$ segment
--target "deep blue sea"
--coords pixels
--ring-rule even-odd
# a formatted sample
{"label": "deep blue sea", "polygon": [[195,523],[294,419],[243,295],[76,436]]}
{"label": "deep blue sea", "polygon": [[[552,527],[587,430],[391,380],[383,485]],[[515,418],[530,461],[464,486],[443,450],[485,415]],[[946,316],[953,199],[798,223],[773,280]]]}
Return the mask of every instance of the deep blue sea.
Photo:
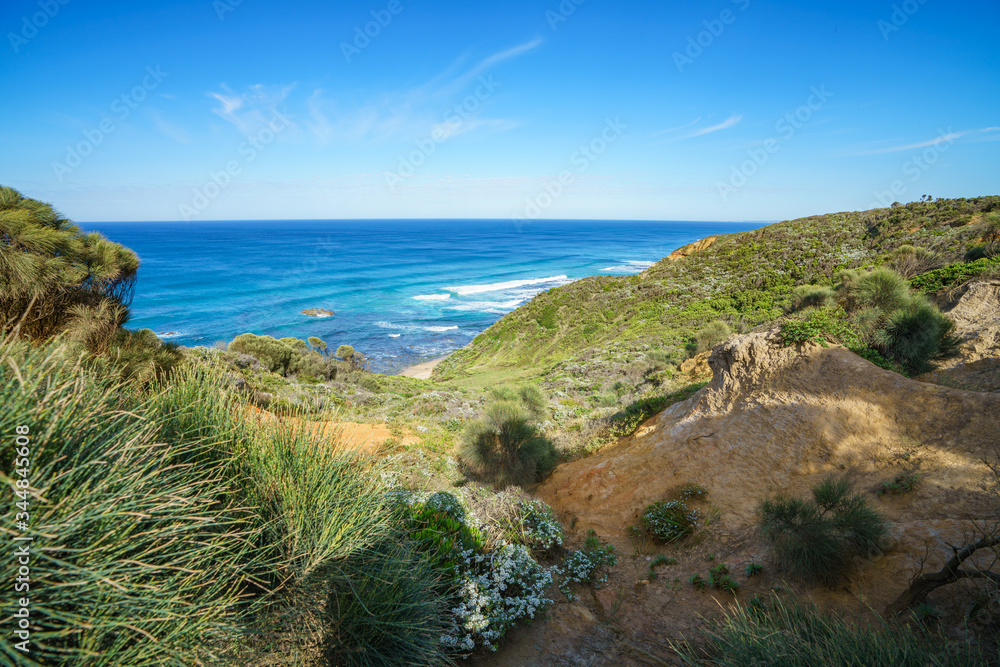
{"label": "deep blue sea", "polygon": [[[367,354],[375,371],[390,372],[459,349],[505,314],[545,290],[591,275],[625,275],[639,272],[680,246],[714,233],[728,233],[761,227],[761,223],[652,222],[640,221],[536,221],[517,228],[510,220],[441,220],[311,221],[237,221],[217,222],[88,223],[80,225],[136,250],[141,262],[129,328],[150,328],[163,338],[188,346],[212,344],[244,332],[302,338],[319,336],[333,348],[346,343]],[[313,318],[300,312],[313,307],[336,311],[331,318]]]}

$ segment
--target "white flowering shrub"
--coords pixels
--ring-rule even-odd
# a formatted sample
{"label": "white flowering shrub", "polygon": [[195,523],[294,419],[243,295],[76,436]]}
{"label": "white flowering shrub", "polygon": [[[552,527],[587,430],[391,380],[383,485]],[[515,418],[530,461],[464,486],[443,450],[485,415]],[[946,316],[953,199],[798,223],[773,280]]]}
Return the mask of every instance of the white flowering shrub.
{"label": "white flowering shrub", "polygon": [[[552,584],[554,568],[546,568],[535,561],[528,546],[511,543],[494,535],[489,535],[490,531],[501,532],[499,527],[480,520],[455,495],[445,492],[431,493],[396,490],[390,496],[406,509],[409,535],[436,568],[447,572],[450,593],[457,602],[451,609],[452,625],[440,638],[448,652],[466,656],[481,646],[493,651],[508,630],[519,621],[531,619],[553,601],[545,597],[545,591]],[[547,547],[562,542],[562,529],[549,507],[539,501],[523,501],[526,515],[530,515],[532,541]]]}
{"label": "white flowering shrub", "polygon": [[507,544],[488,554],[465,550],[460,553],[456,583],[459,589],[460,603],[452,610],[455,615],[455,627],[440,639],[457,653],[468,654],[481,645],[495,652],[498,642],[513,625],[522,620],[530,618],[553,602],[543,595],[553,580],[552,571],[538,564],[524,545]]}
{"label": "white flowering shrub", "polygon": [[553,510],[544,502],[535,500],[519,502],[518,507],[522,514],[523,535],[527,546],[542,551],[547,551],[558,545],[563,545],[563,529]]}
{"label": "white flowering shrub", "polygon": [[560,591],[571,601],[576,600],[577,596],[573,593],[572,584],[591,584],[599,589],[607,580],[607,570],[617,565],[617,557],[614,546],[609,544],[601,545],[593,530],[589,530],[583,550],[571,552],[561,568],[553,568],[562,575],[558,586]]}
{"label": "white flowering shrub", "polygon": [[642,518],[643,524],[650,533],[658,539],[664,542],[672,542],[680,539],[692,533],[697,526],[700,515],[698,508],[690,508],[687,504],[689,500],[696,500],[707,494],[707,490],[702,486],[695,484],[687,484],[674,491],[675,499],[661,501],[648,506],[644,512]]}

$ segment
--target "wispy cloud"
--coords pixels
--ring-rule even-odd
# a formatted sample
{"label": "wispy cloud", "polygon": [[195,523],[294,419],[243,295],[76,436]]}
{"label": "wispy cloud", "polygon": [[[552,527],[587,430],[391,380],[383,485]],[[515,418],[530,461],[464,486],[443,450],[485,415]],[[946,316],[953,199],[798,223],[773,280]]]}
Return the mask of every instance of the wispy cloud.
{"label": "wispy cloud", "polygon": [[[675,136],[666,138],[661,143],[670,143],[701,136],[731,128],[738,124],[744,116],[740,114],[734,114],[724,121],[715,125],[700,128]],[[679,127],[657,132],[652,136],[666,135],[684,130],[694,126],[702,119],[700,117],[691,123]]]}
{"label": "wispy cloud", "polygon": [[685,136],[684,138],[689,138],[701,136],[730,128],[738,124],[742,120],[743,116],[741,115],[734,115],[721,123],[708,127],[696,130]]}
{"label": "wispy cloud", "polygon": [[[927,147],[939,145],[943,142],[949,144],[961,138],[971,135],[979,135],[978,140],[990,140],[995,137],[984,138],[980,135],[1000,132],[1000,127],[988,127],[984,128],[971,130],[942,132],[935,138],[919,142],[862,151],[853,154],[856,155],[866,155],[883,154],[904,151],[914,150]],[[996,138],[1000,138],[998,134]]]}
{"label": "wispy cloud", "polygon": [[287,98],[297,84],[291,84],[272,86],[257,84],[251,86],[243,92],[235,92],[226,84],[221,84],[221,92],[211,92],[207,94],[221,104],[212,110],[214,114],[232,124],[243,134],[252,134],[268,123],[273,117],[274,113]]}
{"label": "wispy cloud", "polygon": [[649,137],[656,137],[686,129],[695,125],[702,120],[700,116],[693,121],[689,123],[683,125],[654,132]]}

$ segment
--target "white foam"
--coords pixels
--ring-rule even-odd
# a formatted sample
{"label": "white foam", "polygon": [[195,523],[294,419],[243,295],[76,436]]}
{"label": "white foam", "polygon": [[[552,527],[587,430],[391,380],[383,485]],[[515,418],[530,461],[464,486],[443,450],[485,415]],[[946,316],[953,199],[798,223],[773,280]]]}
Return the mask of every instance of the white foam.
{"label": "white foam", "polygon": [[391,338],[397,338],[401,336],[401,334],[397,333],[393,334],[389,334],[387,335]]}
{"label": "white foam", "polygon": [[463,296],[488,292],[502,291],[532,285],[540,285],[550,283],[564,284],[570,282],[566,275],[560,275],[543,278],[536,278],[532,279],[507,281],[489,284],[469,285],[464,285],[444,288],[452,292],[456,293]]}
{"label": "white foam", "polygon": [[448,310],[481,312],[495,314],[504,314],[516,308],[524,303],[528,299],[522,298],[505,301],[486,301],[458,302],[448,306]]}
{"label": "white foam", "polygon": [[655,262],[651,261],[625,260],[621,265],[602,268],[600,271],[633,271],[647,268],[655,264]]}
{"label": "white foam", "polygon": [[397,329],[403,328],[396,325],[392,323],[384,321],[378,321],[373,324],[378,327],[382,328]]}
{"label": "white foam", "polygon": [[423,330],[431,332],[441,332],[460,329],[458,326],[431,326],[429,327],[421,327]]}
{"label": "white foam", "polygon": [[158,338],[163,339],[167,339],[179,337],[185,335],[180,332],[169,332],[167,333],[162,333],[156,334]]}
{"label": "white foam", "polygon": [[438,294],[418,295],[411,297],[416,300],[437,301],[441,301],[445,300],[450,299],[451,295],[446,293],[447,294]]}

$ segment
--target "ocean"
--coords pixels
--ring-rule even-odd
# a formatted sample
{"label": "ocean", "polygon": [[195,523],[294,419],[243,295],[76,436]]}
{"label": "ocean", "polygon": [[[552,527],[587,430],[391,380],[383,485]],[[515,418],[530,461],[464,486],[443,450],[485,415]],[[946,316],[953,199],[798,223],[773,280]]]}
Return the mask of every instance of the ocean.
{"label": "ocean", "polygon": [[[461,348],[505,314],[543,291],[591,275],[624,275],[638,273],[680,246],[714,233],[728,233],[758,228],[763,223],[608,221],[538,221],[517,226],[509,220],[312,220],[304,221],[229,221],[223,222],[81,223],[86,231],[96,231],[137,251],[141,262],[129,328],[150,328],[162,338],[187,346],[212,345],[245,332],[278,337],[320,337],[332,348],[348,343],[368,356],[373,371],[390,373]],[[300,312],[310,308],[332,309],[333,316],[317,318]]]}

